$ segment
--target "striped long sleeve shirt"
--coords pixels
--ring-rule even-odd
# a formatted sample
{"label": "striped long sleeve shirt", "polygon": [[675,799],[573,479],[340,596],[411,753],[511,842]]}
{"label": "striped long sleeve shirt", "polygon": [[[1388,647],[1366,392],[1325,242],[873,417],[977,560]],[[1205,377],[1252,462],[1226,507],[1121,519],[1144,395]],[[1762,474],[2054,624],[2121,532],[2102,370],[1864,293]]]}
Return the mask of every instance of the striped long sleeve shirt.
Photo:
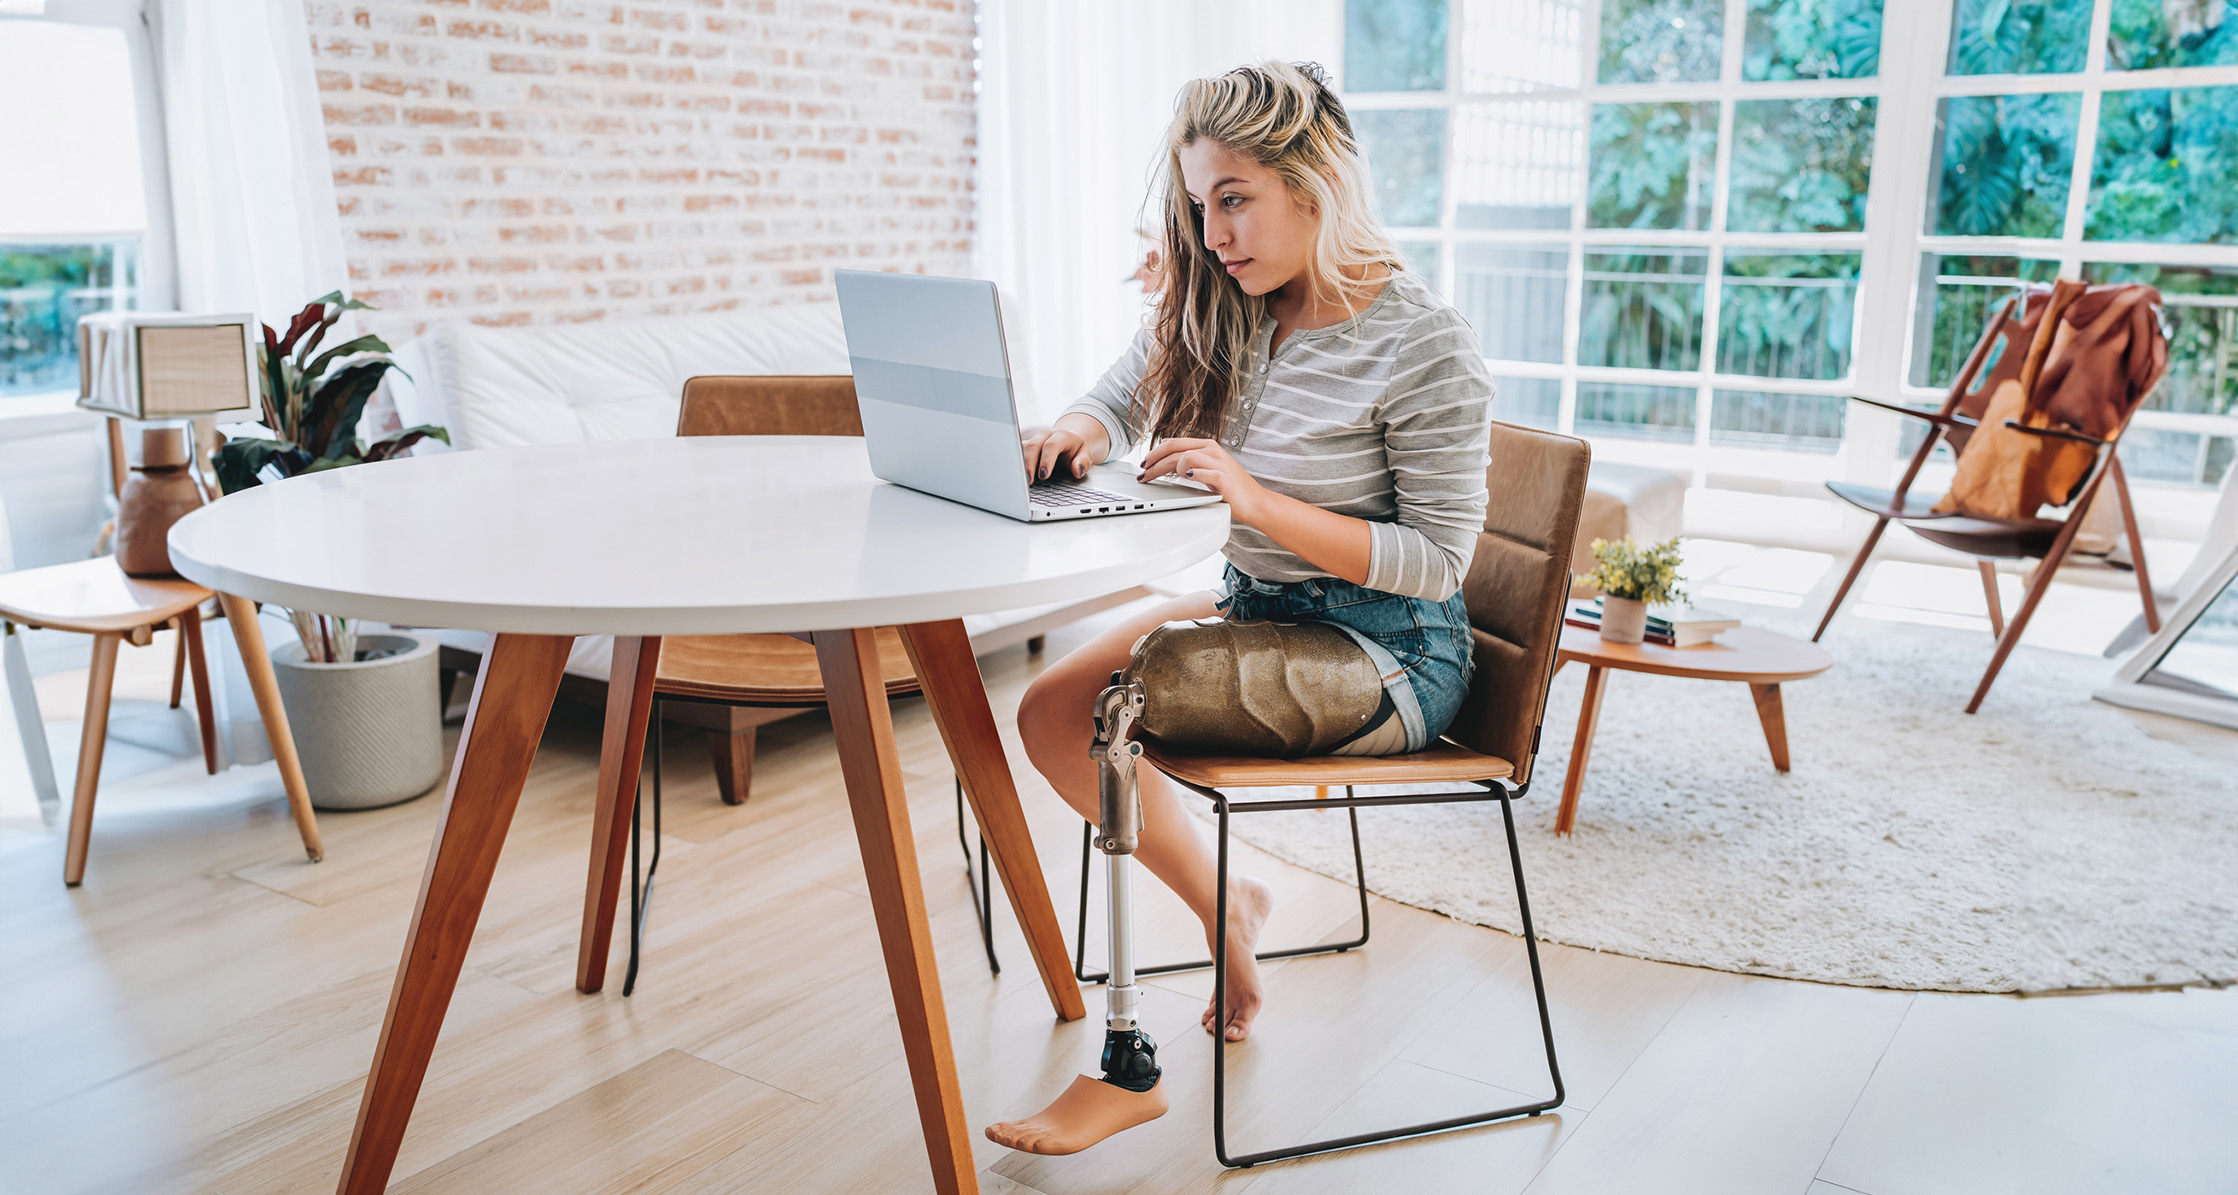
{"label": "striped long sleeve shirt", "polygon": [[[1442,602],[1460,588],[1485,517],[1490,405],[1495,391],[1471,327],[1415,274],[1398,271],[1355,323],[1292,332],[1271,355],[1273,320],[1263,321],[1254,344],[1250,386],[1232,401],[1221,443],[1266,489],[1369,522],[1372,540],[1368,588]],[[1146,372],[1150,332],[1146,329],[1086,396],[1066,410],[1094,416],[1108,432],[1113,460],[1134,448],[1139,435],[1130,418],[1130,398]],[[1332,575],[1282,548],[1263,533],[1238,523],[1223,553],[1241,572],[1266,582],[1288,582]]]}

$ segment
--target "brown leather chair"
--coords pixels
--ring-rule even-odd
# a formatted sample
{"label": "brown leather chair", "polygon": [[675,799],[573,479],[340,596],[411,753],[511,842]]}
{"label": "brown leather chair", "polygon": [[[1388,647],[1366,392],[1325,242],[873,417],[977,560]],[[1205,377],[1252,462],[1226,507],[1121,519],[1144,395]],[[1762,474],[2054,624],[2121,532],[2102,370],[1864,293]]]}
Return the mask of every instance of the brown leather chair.
{"label": "brown leather chair", "polygon": [[[1225,923],[1231,815],[1344,806],[1352,823],[1356,868],[1360,863],[1356,814],[1360,807],[1479,801],[1500,802],[1553,1093],[1548,1099],[1477,1114],[1241,1155],[1230,1155],[1224,1127],[1224,1048],[1214,1039],[1214,1138],[1216,1155],[1224,1166],[1242,1166],[1543,1112],[1564,1102],[1540,963],[1530,919],[1511,802],[1528,793],[1570,585],[1569,565],[1586,493],[1590,448],[1583,440],[1494,422],[1487,478],[1491,501],[1463,589],[1473,631],[1475,672],[1463,707],[1441,741],[1418,753],[1385,757],[1335,757],[1277,760],[1183,754],[1146,740],[1144,759],[1213,803],[1218,823],[1219,921]],[[1292,786],[1345,787],[1343,798],[1233,800],[1226,790]],[[1457,791],[1358,796],[1354,786],[1428,783],[1471,784]],[[1260,955],[1264,958],[1351,949],[1367,941],[1365,899],[1360,939]],[[1214,1003],[1224,1005],[1226,934],[1216,934]]]}

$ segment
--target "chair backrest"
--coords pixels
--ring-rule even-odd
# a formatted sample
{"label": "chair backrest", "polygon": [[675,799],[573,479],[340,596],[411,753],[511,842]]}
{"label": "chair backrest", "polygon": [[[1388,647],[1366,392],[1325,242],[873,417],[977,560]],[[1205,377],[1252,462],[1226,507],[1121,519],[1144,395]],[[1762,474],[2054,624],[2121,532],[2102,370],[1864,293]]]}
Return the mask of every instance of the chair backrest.
{"label": "chair backrest", "polygon": [[863,434],[853,379],[850,375],[800,375],[796,376],[698,376],[685,381],[676,435],[683,436],[747,435],[810,435],[859,436]]}
{"label": "chair backrest", "polygon": [[1462,589],[1473,629],[1475,672],[1469,694],[1446,735],[1475,751],[1509,760],[1516,768],[1513,778],[1519,785],[1530,779],[1571,581],[1569,567],[1586,491],[1591,449],[1583,440],[1495,422],[1491,425],[1485,523]]}

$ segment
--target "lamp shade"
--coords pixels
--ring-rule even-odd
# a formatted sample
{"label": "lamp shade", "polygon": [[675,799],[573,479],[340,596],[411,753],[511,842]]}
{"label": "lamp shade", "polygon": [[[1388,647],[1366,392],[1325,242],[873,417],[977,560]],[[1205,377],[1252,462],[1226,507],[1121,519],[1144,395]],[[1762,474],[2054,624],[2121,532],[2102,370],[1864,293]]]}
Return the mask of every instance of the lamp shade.
{"label": "lamp shade", "polygon": [[259,407],[256,374],[257,325],[252,315],[201,315],[120,311],[86,315],[79,322],[81,387],[80,407],[138,419],[160,419],[253,414]]}

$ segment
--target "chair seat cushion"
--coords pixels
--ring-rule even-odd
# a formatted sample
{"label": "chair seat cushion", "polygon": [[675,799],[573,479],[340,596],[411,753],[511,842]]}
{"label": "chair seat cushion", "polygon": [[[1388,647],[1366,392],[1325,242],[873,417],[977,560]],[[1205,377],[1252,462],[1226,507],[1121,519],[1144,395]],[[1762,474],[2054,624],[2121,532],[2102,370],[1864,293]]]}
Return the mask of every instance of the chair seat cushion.
{"label": "chair seat cushion", "polygon": [[1187,754],[1145,739],[1144,758],[1165,773],[1186,782],[1212,788],[1246,788],[1303,785],[1361,785],[1456,782],[1502,779],[1514,774],[1514,767],[1508,760],[1478,753],[1444,739],[1418,753],[1382,757],[1326,756],[1290,760]]}

